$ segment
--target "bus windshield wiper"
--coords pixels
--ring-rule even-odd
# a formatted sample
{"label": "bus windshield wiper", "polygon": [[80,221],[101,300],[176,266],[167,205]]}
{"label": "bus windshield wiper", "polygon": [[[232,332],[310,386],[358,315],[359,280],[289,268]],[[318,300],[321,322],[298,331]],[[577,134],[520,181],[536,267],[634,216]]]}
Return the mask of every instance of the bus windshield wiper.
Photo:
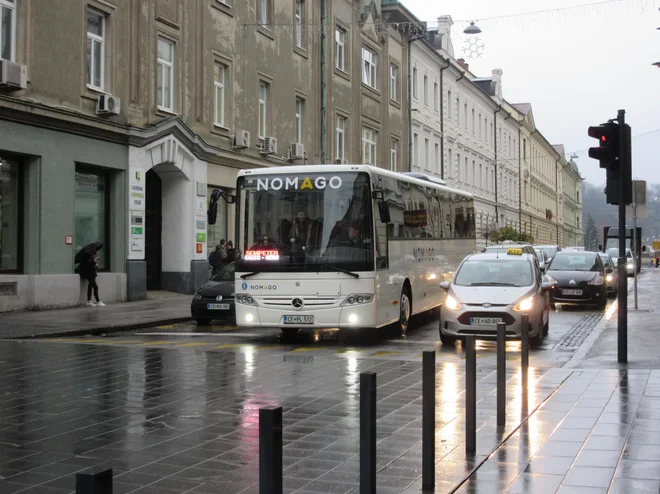
{"label": "bus windshield wiper", "polygon": [[261,273],[258,271],[254,271],[256,272],[252,272],[244,274],[239,277],[242,279],[246,279],[250,277]]}
{"label": "bus windshield wiper", "polygon": [[512,287],[518,286],[518,285],[511,283],[491,282],[479,282],[475,283],[471,283],[470,287],[471,286],[514,286]]}
{"label": "bus windshield wiper", "polygon": [[323,266],[331,269],[351,276],[357,279],[360,277],[359,274],[346,270],[343,269],[329,264],[323,264]]}

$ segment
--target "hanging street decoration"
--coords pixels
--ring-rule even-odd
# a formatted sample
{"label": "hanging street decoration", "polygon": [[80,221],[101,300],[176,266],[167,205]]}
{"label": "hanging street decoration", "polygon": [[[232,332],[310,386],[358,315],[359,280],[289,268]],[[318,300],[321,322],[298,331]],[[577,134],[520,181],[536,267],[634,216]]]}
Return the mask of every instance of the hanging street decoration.
{"label": "hanging street decoration", "polygon": [[479,58],[484,54],[485,44],[482,39],[478,36],[472,36],[464,39],[463,54],[463,58],[467,60]]}

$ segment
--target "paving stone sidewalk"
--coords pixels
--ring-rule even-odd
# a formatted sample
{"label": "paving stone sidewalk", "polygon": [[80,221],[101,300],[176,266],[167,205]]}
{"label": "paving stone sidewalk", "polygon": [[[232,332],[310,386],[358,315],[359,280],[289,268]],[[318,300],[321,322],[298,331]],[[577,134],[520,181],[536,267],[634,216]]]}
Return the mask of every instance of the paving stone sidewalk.
{"label": "paving stone sidewalk", "polygon": [[87,334],[99,334],[186,321],[191,320],[190,309],[191,295],[186,295],[164,292],[159,292],[146,300],[140,301],[109,304],[105,307],[79,307],[33,311],[19,311],[0,314],[0,339],[13,338],[29,338],[63,336],[73,336]]}

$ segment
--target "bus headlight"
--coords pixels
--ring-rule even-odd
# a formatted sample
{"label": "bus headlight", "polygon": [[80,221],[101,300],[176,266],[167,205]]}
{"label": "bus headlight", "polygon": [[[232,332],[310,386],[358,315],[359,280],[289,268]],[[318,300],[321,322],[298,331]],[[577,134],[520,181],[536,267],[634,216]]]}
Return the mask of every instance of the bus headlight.
{"label": "bus headlight", "polygon": [[613,280],[613,276],[610,274],[609,273],[606,277],[606,281],[608,282],[612,282]]}
{"label": "bus headlight", "polygon": [[633,263],[627,263],[627,265],[626,265],[628,269],[633,269],[634,265]]}
{"label": "bus headlight", "polygon": [[354,324],[358,322],[358,318],[359,319],[357,314],[350,314],[348,318],[349,322],[352,324]]}
{"label": "bus headlight", "polygon": [[371,303],[373,300],[374,296],[370,294],[353,294],[348,296],[342,304],[343,306],[352,305],[357,305]]}
{"label": "bus headlight", "polygon": [[245,321],[249,323],[253,322],[254,320],[254,315],[250,313],[249,313],[245,315]]}
{"label": "bus headlight", "polygon": [[239,294],[235,294],[235,302],[239,304],[246,305],[256,306],[257,305],[253,298],[248,294],[243,294],[237,293]]}

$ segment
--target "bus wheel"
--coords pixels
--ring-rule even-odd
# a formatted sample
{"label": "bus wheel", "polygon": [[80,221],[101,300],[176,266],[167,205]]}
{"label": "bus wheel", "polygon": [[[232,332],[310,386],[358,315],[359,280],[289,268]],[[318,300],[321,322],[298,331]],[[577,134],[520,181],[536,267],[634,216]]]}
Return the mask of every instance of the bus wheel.
{"label": "bus wheel", "polygon": [[400,297],[400,301],[399,305],[400,307],[399,330],[401,335],[404,336],[407,331],[411,314],[411,299],[410,290],[409,286],[404,286]]}

